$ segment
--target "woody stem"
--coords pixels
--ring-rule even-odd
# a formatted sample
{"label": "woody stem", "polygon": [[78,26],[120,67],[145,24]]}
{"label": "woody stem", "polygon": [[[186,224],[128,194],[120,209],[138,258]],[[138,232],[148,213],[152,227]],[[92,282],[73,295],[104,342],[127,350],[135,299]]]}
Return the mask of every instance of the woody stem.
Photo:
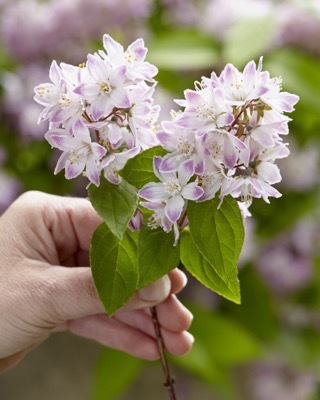
{"label": "woody stem", "polygon": [[170,400],[177,400],[174,384],[175,382],[174,378],[171,375],[166,356],[165,352],[165,348],[162,335],[161,333],[160,326],[157,314],[156,307],[151,307],[150,309],[156,337],[158,348],[160,354],[160,358],[162,366],[164,377],[165,378],[164,385],[167,389]]}

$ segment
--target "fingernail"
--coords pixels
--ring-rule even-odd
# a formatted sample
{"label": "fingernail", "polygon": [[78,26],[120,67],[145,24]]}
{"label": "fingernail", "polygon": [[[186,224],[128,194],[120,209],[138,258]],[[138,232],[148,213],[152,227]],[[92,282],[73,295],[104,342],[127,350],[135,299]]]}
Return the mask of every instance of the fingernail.
{"label": "fingernail", "polygon": [[183,275],[183,287],[185,287],[187,285],[188,281],[188,279],[185,273],[181,271]]}
{"label": "fingernail", "polygon": [[195,338],[194,337],[190,332],[186,331],[185,333],[189,338],[189,339],[193,345],[194,341],[195,343]]}
{"label": "fingernail", "polygon": [[139,296],[141,300],[148,302],[158,302],[162,301],[169,295],[171,287],[170,280],[168,276],[164,276],[159,280],[139,290]]}
{"label": "fingernail", "polygon": [[194,316],[190,310],[188,310],[189,314],[190,321],[192,322],[194,318]]}

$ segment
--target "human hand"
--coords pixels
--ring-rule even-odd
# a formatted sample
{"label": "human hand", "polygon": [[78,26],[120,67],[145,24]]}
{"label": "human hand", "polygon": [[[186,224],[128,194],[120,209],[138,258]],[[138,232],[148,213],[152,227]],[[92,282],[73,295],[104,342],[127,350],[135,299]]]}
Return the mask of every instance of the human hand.
{"label": "human hand", "polygon": [[178,270],[174,270],[151,285],[138,291],[120,311],[110,319],[106,314],[96,292],[91,275],[88,251],[92,234],[101,221],[88,200],[55,196],[37,192],[28,192],[21,196],[0,218],[0,372],[14,365],[31,349],[47,338],[54,331],[68,330],[78,335],[95,340],[106,346],[122,350],[139,357],[147,359],[155,359],[159,357],[151,317],[148,308],[158,303],[157,312],[165,345],[168,351],[175,355],[183,354],[191,348],[193,338],[186,330],[191,325],[192,315],[177,299],[175,295],[182,289],[186,282],[184,274]]}

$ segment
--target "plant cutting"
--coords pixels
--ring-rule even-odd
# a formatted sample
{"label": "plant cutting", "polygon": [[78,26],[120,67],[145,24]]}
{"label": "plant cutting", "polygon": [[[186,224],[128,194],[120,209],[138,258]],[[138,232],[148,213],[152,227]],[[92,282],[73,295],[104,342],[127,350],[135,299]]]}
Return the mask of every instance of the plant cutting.
{"label": "plant cutting", "polygon": [[[138,39],[126,49],[107,34],[103,37],[103,50],[88,55],[85,63],[77,66],[52,61],[49,74],[51,82],[38,85],[35,89],[35,100],[44,107],[39,120],[50,122],[45,138],[51,146],[62,151],[54,172],[58,173],[63,170],[68,180],[83,175],[88,178],[88,197],[103,221],[91,238],[90,261],[94,284],[109,317],[128,301],[135,291],[155,281],[181,264],[206,287],[234,302],[240,303],[240,289],[237,271],[237,264],[244,238],[243,219],[250,215],[249,208],[254,198],[262,198],[269,203],[269,197],[281,197],[280,193],[273,185],[281,181],[281,176],[276,161],[289,155],[288,145],[283,142],[283,135],[287,135],[290,118],[284,114],[292,112],[299,96],[282,91],[281,79],[271,77],[267,71],[263,71],[262,58],[257,63],[250,61],[241,72],[229,63],[218,76],[214,71],[210,77],[202,77],[193,89],[186,89],[183,100],[175,100],[182,110],[172,113],[170,120],[157,125],[160,107],[154,103],[157,68],[145,60],[147,52],[143,39]],[[174,384],[166,360],[165,349],[158,323],[156,307],[151,310],[169,398],[176,399]]]}

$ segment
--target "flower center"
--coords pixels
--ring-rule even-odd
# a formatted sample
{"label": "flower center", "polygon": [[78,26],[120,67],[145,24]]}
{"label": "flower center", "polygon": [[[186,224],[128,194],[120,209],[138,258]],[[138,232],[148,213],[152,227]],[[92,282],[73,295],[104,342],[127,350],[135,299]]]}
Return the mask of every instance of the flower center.
{"label": "flower center", "polygon": [[138,61],[138,58],[135,53],[131,50],[127,50],[124,54],[124,57],[127,62],[130,63]]}
{"label": "flower center", "polygon": [[165,187],[165,191],[171,195],[172,196],[179,194],[181,191],[181,187],[179,182],[178,179],[174,178],[170,178],[169,180],[164,183]]}
{"label": "flower center", "polygon": [[211,143],[211,144],[208,148],[208,149],[213,157],[217,157],[221,154],[222,150],[222,146],[216,141],[215,141]]}
{"label": "flower center", "polygon": [[161,222],[161,216],[155,213],[148,219],[147,226],[149,227],[153,230],[156,229],[162,225]]}
{"label": "flower center", "polygon": [[80,147],[70,152],[68,156],[68,159],[72,164],[75,163],[81,162],[88,157],[86,156],[91,152],[91,148],[89,144],[86,143],[82,143],[84,144]]}
{"label": "flower center", "polygon": [[63,107],[67,107],[71,105],[71,101],[70,97],[66,94],[61,94],[60,97],[59,101],[58,99],[58,104]]}
{"label": "flower center", "polygon": [[179,154],[187,155],[187,156],[191,155],[194,149],[194,144],[188,141],[187,139],[179,138],[179,141],[177,147]]}
{"label": "flower center", "polygon": [[245,80],[241,79],[232,84],[230,85],[233,87],[237,90],[240,90],[242,88],[244,81]]}
{"label": "flower center", "polygon": [[83,159],[84,157],[84,155],[80,153],[76,150],[73,151],[69,154],[68,159],[72,164],[77,163]]}
{"label": "flower center", "polygon": [[275,77],[270,80],[270,83],[271,87],[275,88],[277,91],[281,91],[282,89],[282,83],[283,81],[281,76],[277,77]]}
{"label": "flower center", "polygon": [[112,89],[108,82],[106,82],[104,81],[99,84],[100,89],[102,93],[106,94],[110,93]]}
{"label": "flower center", "polygon": [[212,120],[216,120],[217,116],[216,113],[207,105],[205,104],[201,106],[196,108],[197,114],[198,117],[205,120],[206,121]]}
{"label": "flower center", "polygon": [[51,91],[47,88],[42,86],[43,87],[41,87],[37,89],[37,93],[40,97],[44,97],[44,96],[49,94],[50,92]]}

